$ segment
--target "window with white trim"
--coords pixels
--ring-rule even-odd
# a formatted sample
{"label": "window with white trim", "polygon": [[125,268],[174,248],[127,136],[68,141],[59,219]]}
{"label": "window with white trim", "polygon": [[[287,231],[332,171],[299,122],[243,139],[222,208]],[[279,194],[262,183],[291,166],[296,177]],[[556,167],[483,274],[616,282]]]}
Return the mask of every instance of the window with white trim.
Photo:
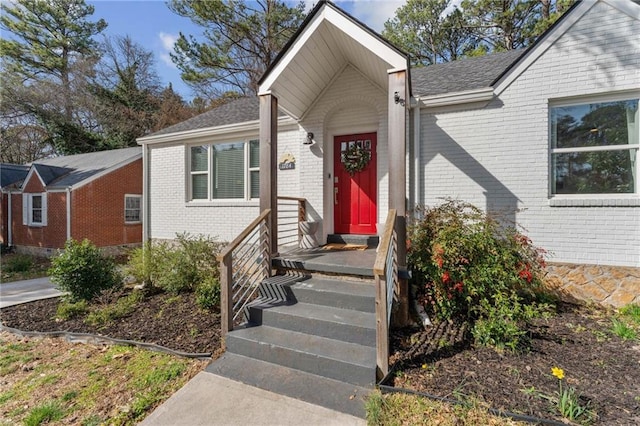
{"label": "window with white trim", "polygon": [[125,205],[124,209],[125,223],[130,224],[137,223],[141,223],[141,195],[133,195],[125,194]]}
{"label": "window with white trim", "polygon": [[639,168],[638,161],[639,139],[640,135],[638,99],[629,99],[609,100],[586,103],[558,103],[550,107],[551,165],[551,195],[624,194],[637,194],[639,183],[638,172]]}
{"label": "window with white trim", "polygon": [[224,200],[247,200],[259,198],[259,144],[258,140],[241,141],[189,147],[189,199],[193,201]]}
{"label": "window with white trim", "polygon": [[46,193],[23,193],[23,224],[30,226],[47,226],[47,198]]}

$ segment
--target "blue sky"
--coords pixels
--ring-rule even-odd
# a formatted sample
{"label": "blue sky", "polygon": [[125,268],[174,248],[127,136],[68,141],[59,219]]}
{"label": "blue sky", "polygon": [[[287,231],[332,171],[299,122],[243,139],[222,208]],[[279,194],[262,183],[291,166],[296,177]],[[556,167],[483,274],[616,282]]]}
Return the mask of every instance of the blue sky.
{"label": "blue sky", "polygon": [[[165,84],[172,83],[174,89],[182,95],[186,100],[190,100],[194,95],[182,81],[179,72],[171,62],[168,54],[179,32],[196,36],[200,35],[202,30],[188,19],[179,16],[170,11],[165,2],[160,0],[86,0],[95,7],[94,19],[104,18],[110,26],[104,31],[104,35],[129,35],[135,41],[154,53],[158,73]],[[384,22],[393,16],[395,10],[407,0],[364,0],[346,1],[336,0],[336,4],[375,30],[381,31]],[[311,8],[315,2],[306,0],[307,7]]]}

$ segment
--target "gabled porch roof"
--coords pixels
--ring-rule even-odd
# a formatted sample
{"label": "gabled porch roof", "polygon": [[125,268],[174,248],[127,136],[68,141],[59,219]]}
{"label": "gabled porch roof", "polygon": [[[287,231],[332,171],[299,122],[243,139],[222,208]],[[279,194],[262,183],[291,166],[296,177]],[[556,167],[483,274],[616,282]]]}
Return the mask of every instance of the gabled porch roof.
{"label": "gabled porch roof", "polygon": [[365,25],[343,11],[331,2],[321,1],[308,16],[300,28],[266,72],[260,82],[259,95],[270,93],[278,98],[280,108],[296,120],[301,119],[323,92],[348,64],[357,69],[373,83],[385,91],[388,91],[388,71],[409,71],[408,56]]}

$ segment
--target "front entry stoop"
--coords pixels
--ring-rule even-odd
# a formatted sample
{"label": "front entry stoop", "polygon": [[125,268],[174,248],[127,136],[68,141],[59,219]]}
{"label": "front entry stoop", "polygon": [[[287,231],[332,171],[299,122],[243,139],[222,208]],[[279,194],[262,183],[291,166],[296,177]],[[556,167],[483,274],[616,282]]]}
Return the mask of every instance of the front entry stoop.
{"label": "front entry stoop", "polygon": [[207,367],[207,371],[260,388],[363,418],[365,417],[364,399],[374,388],[376,376],[376,348],[375,291],[372,277],[354,277],[326,276],[313,271],[298,270],[264,280],[260,287],[259,298],[244,312],[248,322],[227,334],[225,354]]}

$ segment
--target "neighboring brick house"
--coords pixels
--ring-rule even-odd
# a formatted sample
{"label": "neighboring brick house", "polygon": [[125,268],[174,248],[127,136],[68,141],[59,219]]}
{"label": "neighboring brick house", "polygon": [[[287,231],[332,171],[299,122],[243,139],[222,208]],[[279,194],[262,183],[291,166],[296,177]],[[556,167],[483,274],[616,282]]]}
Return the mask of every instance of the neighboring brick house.
{"label": "neighboring brick house", "polygon": [[[306,198],[308,218],[319,222],[317,237],[322,244],[331,233],[374,233],[390,207],[403,214],[418,206],[439,204],[444,196],[469,201],[489,211],[501,211],[513,222],[522,225],[535,244],[549,250],[550,280],[568,293],[614,305],[640,301],[640,132],[638,107],[640,93],[640,3],[632,0],[586,0],[577,3],[529,48],[418,68],[409,68],[407,56],[329,1],[319,3],[261,80],[258,97],[238,100],[138,140],[144,150],[145,166],[148,170],[145,232],[147,238],[170,238],[178,232],[205,233],[230,241],[259,214],[263,201],[257,176],[275,176],[277,195]],[[352,145],[370,151],[372,160],[363,171],[349,177],[342,166]],[[262,165],[272,163],[293,157],[296,165],[268,172]],[[275,152],[257,156],[263,145]],[[269,197],[274,192],[264,185]]]}
{"label": "neighboring brick house", "polygon": [[7,242],[19,251],[48,255],[58,248],[62,248],[67,240],[72,238],[78,240],[89,239],[98,247],[117,249],[121,247],[140,244],[142,237],[142,155],[139,147],[129,148],[45,159],[30,164],[27,176],[19,187],[10,190],[11,237]]}
{"label": "neighboring brick house", "polygon": [[10,190],[18,187],[22,182],[28,173],[29,169],[29,166],[16,164],[2,163],[0,166],[0,244],[7,245],[10,239],[9,212],[8,205],[10,197]]}

